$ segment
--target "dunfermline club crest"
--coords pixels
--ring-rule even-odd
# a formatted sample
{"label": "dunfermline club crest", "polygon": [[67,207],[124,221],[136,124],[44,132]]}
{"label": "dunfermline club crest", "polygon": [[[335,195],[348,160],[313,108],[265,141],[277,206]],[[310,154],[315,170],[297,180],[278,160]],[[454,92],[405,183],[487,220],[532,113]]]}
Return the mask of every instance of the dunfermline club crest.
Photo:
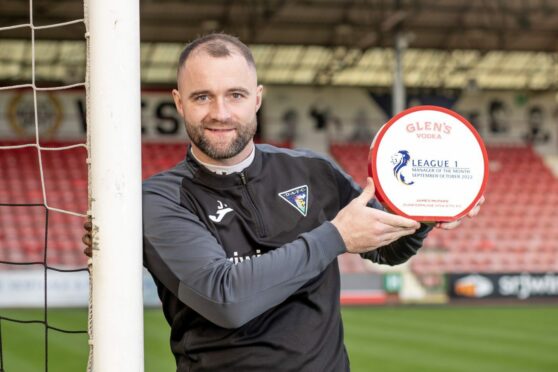
{"label": "dunfermline club crest", "polygon": [[308,206],[308,193],[309,189],[307,185],[303,185],[291,189],[286,191],[281,192],[278,194],[282,199],[286,201],[299,212],[304,216],[308,215],[307,214]]}

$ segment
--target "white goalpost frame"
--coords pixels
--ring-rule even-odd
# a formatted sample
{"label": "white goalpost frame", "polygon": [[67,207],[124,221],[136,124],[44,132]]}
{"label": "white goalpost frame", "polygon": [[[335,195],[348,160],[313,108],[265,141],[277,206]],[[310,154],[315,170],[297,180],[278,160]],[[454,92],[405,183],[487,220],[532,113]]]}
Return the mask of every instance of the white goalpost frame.
{"label": "white goalpost frame", "polygon": [[98,372],[144,371],[143,334],[141,178],[140,47],[139,22],[139,0],[92,0],[86,4],[89,39],[89,71],[88,126],[90,146],[91,171],[90,176],[91,213],[93,218],[92,299],[92,370]]}

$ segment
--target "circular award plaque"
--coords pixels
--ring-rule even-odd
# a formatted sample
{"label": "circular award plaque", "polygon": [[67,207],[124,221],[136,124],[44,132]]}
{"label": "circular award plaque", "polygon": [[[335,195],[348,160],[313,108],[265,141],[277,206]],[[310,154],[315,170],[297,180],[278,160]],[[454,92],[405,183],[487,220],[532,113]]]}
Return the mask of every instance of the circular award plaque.
{"label": "circular award plaque", "polygon": [[451,110],[435,106],[417,106],[404,111],[394,117],[380,129],[371,146],[369,157],[369,173],[374,181],[377,199],[394,213],[419,221],[438,222],[450,222],[465,216],[476,204],[483,194],[488,178],[488,160],[487,153],[480,135],[466,119]]}

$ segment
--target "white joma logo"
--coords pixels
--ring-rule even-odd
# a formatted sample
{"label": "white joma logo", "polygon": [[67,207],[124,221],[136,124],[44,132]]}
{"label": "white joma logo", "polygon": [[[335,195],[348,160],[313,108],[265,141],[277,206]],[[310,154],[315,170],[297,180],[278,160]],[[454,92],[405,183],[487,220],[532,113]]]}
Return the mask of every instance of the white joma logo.
{"label": "white joma logo", "polygon": [[234,211],[233,210],[232,208],[228,208],[228,206],[220,201],[218,201],[218,209],[216,213],[216,215],[209,215],[208,217],[214,222],[218,223],[222,221],[225,216],[226,215],[230,212]]}

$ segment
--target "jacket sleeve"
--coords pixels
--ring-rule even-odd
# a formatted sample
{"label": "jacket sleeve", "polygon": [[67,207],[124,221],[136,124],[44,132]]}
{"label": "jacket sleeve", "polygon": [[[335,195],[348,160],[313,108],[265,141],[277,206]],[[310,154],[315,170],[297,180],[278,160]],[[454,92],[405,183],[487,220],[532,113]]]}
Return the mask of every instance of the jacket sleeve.
{"label": "jacket sleeve", "polygon": [[153,275],[181,301],[212,322],[224,328],[237,328],[274,306],[282,302],[309,280],[323,271],[337,256],[345,251],[345,246],[337,230],[331,223],[327,222],[313,230],[301,235],[294,241],[265,254],[235,264],[227,259],[225,252],[214,237],[197,217],[176,202],[156,193],[144,192],[144,264]]}
{"label": "jacket sleeve", "polygon": [[415,255],[422,246],[423,241],[432,227],[421,223],[421,227],[412,235],[405,236],[397,240],[386,246],[381,247],[376,250],[360,254],[362,258],[368,259],[376,263],[391,265],[391,266],[400,264],[405,262],[414,255]]}

